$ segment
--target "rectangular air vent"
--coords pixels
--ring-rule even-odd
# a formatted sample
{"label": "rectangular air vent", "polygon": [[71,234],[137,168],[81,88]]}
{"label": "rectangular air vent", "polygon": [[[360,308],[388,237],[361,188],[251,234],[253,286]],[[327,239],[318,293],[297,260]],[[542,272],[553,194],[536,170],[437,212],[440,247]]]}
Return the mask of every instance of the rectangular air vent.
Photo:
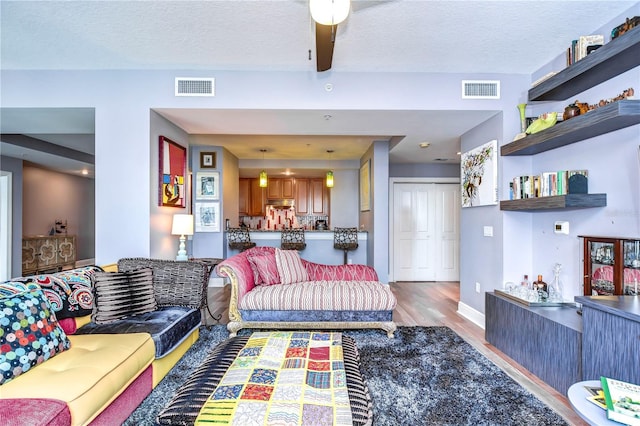
{"label": "rectangular air vent", "polygon": [[462,80],[462,99],[500,99],[500,81],[476,80]]}
{"label": "rectangular air vent", "polygon": [[215,96],[215,91],[214,78],[175,78],[175,96]]}

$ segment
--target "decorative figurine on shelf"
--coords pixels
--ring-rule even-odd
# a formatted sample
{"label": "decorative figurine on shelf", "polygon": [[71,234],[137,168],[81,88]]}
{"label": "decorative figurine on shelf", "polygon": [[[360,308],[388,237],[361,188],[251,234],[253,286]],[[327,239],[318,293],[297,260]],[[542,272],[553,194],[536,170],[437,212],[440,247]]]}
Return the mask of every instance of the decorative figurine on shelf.
{"label": "decorative figurine on shelf", "polygon": [[65,220],[56,219],[55,222],[55,234],[60,234],[65,233],[63,234],[67,235],[67,221]]}
{"label": "decorative figurine on shelf", "polygon": [[534,121],[526,130],[526,134],[534,134],[551,127],[555,125],[557,121],[557,112],[548,112],[550,113],[545,113],[539,116],[539,118]]}

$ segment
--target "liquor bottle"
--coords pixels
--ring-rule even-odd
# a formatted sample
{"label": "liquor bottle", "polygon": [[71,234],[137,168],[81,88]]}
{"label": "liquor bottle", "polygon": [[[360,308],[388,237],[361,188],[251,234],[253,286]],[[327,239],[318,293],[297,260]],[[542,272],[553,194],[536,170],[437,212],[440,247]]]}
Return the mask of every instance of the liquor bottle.
{"label": "liquor bottle", "polygon": [[533,288],[537,290],[540,296],[540,300],[544,302],[545,301],[546,301],[548,296],[547,289],[548,291],[547,284],[542,280],[542,275],[538,275],[538,276],[537,280],[533,283]]}
{"label": "liquor bottle", "polygon": [[525,274],[523,279],[521,283],[521,286],[529,289],[531,288],[531,284],[528,278],[528,276],[529,275]]}

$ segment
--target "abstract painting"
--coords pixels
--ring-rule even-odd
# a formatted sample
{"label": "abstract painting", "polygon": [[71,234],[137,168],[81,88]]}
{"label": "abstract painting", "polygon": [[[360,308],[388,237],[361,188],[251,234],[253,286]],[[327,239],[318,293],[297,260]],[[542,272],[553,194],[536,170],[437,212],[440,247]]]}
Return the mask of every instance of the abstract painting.
{"label": "abstract painting", "polygon": [[461,159],[461,193],[462,207],[471,207],[487,205],[494,205],[498,203],[497,160],[497,140],[493,140],[469,151],[462,154]]}
{"label": "abstract painting", "polygon": [[185,187],[186,177],[186,148],[178,144],[163,136],[159,136],[159,176],[160,180],[159,185],[159,206],[182,207],[186,207]]}

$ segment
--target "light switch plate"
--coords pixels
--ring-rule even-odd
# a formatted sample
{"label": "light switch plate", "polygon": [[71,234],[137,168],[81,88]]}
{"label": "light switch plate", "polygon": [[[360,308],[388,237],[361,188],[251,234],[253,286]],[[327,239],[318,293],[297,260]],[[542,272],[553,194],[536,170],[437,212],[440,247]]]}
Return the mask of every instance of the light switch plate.
{"label": "light switch plate", "polygon": [[493,236],[493,227],[491,226],[484,226],[483,228],[483,232],[484,236],[491,237]]}

